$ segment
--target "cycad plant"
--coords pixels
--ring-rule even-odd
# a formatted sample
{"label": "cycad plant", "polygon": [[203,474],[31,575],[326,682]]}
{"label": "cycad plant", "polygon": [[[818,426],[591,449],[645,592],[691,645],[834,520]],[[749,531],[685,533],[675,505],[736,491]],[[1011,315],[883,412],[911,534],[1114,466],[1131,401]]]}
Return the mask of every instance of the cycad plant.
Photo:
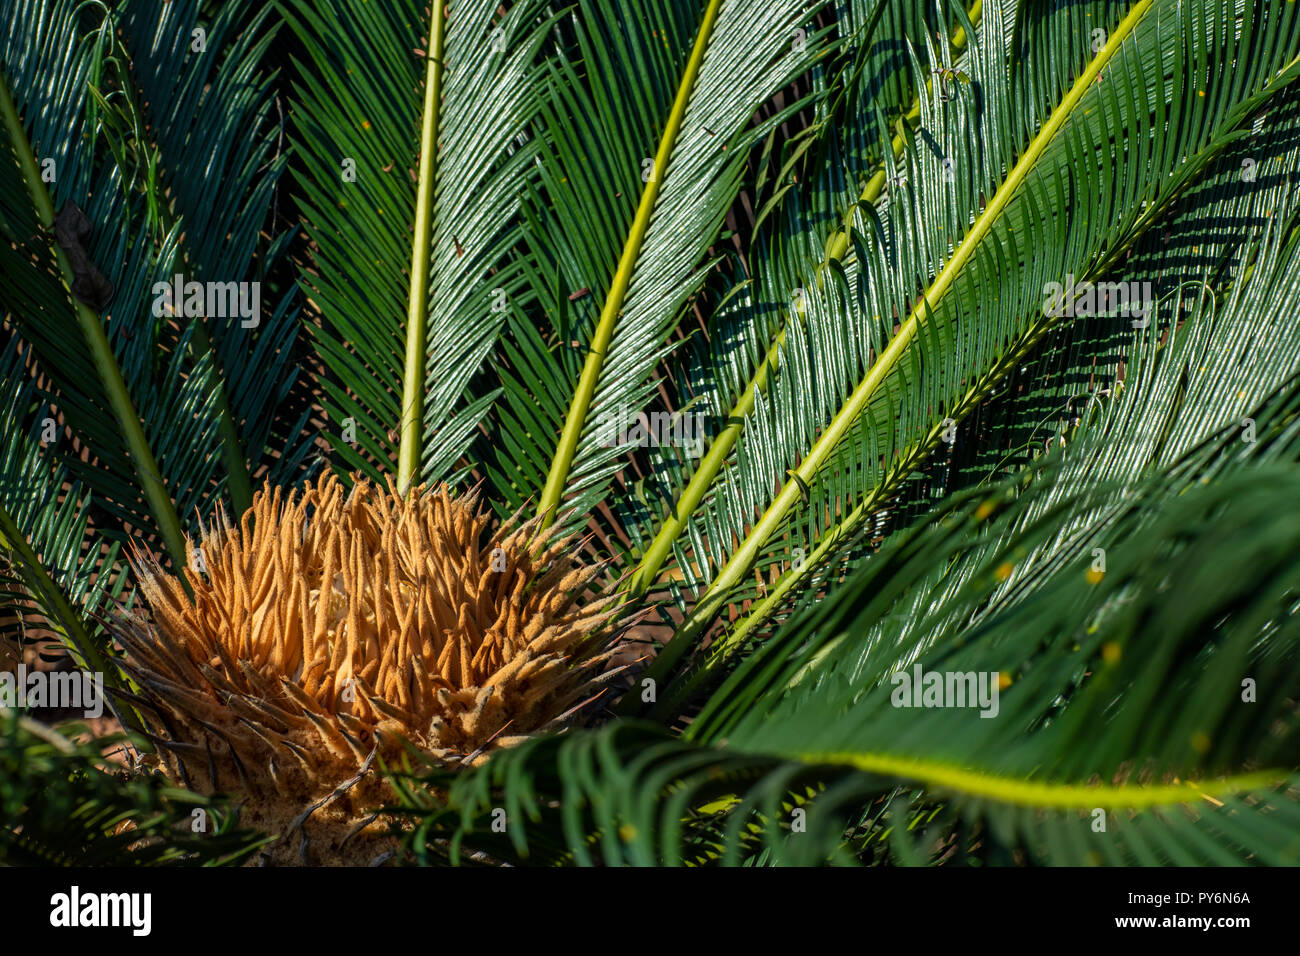
{"label": "cycad plant", "polygon": [[[292,0],[254,12],[235,2],[4,0],[0,60],[1,343],[0,567],[11,642],[57,637],[74,667],[101,675],[135,748],[130,771],[97,779],[91,802],[160,772],[200,802],[233,798],[245,834],[215,801],[214,839],[158,852],[159,817],[112,851],[143,862],[831,863],[1295,863],[1300,855],[1300,647],[1294,615],[1300,557],[1300,11],[1288,0],[607,0],[487,2]],[[79,798],[87,771],[25,723],[4,744],[53,793]],[[39,800],[6,800],[7,831],[49,839],[48,860],[78,853],[35,824]]]}

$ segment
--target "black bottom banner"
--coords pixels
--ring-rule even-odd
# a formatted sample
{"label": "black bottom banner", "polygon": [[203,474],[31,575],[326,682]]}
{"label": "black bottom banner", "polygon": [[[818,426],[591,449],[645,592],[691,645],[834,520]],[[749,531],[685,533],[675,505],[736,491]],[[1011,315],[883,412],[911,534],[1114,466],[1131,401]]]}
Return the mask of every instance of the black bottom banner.
{"label": "black bottom banner", "polygon": [[514,934],[533,944],[544,934],[560,945],[632,933],[648,941],[708,937],[733,944],[749,937],[768,943],[774,926],[817,943],[876,926],[932,943],[970,939],[1014,941],[1141,937],[1181,944],[1193,935],[1223,945],[1260,931],[1272,935],[1296,928],[1293,871],[1257,869],[989,869],[848,871],[843,869],[554,871],[546,873],[515,868],[444,870],[332,869],[0,870],[0,885],[13,934],[111,941],[115,946],[162,945],[181,953],[191,946],[252,942],[260,948],[283,943],[341,945],[427,938],[440,944],[480,941],[498,948]]}

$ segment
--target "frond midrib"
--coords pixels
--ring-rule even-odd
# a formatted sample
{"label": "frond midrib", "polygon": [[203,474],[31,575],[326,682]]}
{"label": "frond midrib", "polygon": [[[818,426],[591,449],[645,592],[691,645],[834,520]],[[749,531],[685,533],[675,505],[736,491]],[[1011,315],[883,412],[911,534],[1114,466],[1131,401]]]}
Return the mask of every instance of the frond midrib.
{"label": "frond midrib", "polygon": [[[700,505],[743,430],[759,394],[765,390],[769,375],[778,369],[789,326],[790,310],[784,310],[777,331],[764,357],[751,374],[745,387],[724,420],[730,422],[714,439],[642,556],[628,584],[628,591],[635,598],[640,598],[653,586],[663,565],[690,517]],[[825,257],[815,268],[815,281],[820,286],[830,265],[841,261],[850,248],[850,229],[857,207],[874,204],[879,198],[887,181],[883,156],[879,167],[869,179],[858,198],[844,213],[842,224],[827,240]],[[964,29],[958,25],[949,43],[955,51],[963,49],[968,39]],[[976,0],[967,12],[972,25],[978,24],[982,10],[982,0]],[[890,143],[895,160],[902,155],[905,145],[903,138],[896,133]],[[909,124],[920,117],[921,103],[919,94],[905,116]],[[932,80],[926,80],[927,91],[932,85]]]}
{"label": "frond midrib", "polygon": [[845,436],[875,392],[906,351],[927,312],[940,301],[975,254],[978,247],[1036,165],[1049,144],[1075,112],[1093,82],[1152,7],[1154,0],[1138,0],[1050,115],[955,249],[950,259],[915,304],[905,322],[815,442],[759,520],[722,567],[672,640],[655,661],[653,676],[662,677],[726,601],[728,595],[752,565],[760,549],[803,495],[802,487],[812,483],[819,469]]}
{"label": "frond midrib", "polygon": [[[738,647],[746,634],[763,621],[779,606],[780,600],[819,566],[822,559],[841,544],[929,455],[937,445],[942,428],[936,424],[927,436],[904,449],[897,466],[842,518],[824,530],[816,547],[801,568],[790,567],[783,571],[766,596],[750,606],[712,650],[708,665],[691,681],[692,688],[712,668]],[[1122,260],[1135,242],[1177,202],[1197,171],[1204,168],[1231,140],[1226,139],[1197,155],[1179,171],[1180,181],[1158,202],[1152,203],[1135,222],[1129,241],[1117,247],[1098,265],[1084,274],[1083,281],[1096,281]],[[1059,325],[1051,318],[1033,323],[1009,350],[1006,356],[991,369],[956,403],[949,417],[960,423],[991,391],[1006,374],[1032,352],[1044,335]],[[1243,271],[1243,280],[1249,277],[1253,264]],[[671,699],[676,700],[691,688],[685,688]],[[1259,95],[1266,96],[1272,84]]]}
{"label": "frond midrib", "polygon": [[1290,779],[1290,771],[1273,769],[1199,780],[1176,780],[1170,783],[1149,785],[1134,783],[1092,785],[1076,783],[1063,783],[1002,775],[953,763],[875,752],[836,751],[812,752],[794,754],[800,762],[815,765],[842,766],[910,781],[975,799],[986,799],[1009,805],[1056,810],[1091,810],[1095,808],[1138,810],[1187,804],[1276,787]]}
{"label": "frond midrib", "polygon": [[[137,411],[98,314],[69,293],[68,297],[73,306],[104,388],[135,466],[138,481],[168,552],[177,568],[186,565],[187,555],[180,522],[172,501],[162,481],[156,459],[146,437]],[[4,75],[0,71],[0,118],[16,155],[41,225],[48,230],[55,218],[53,202],[38,172],[35,157]],[[70,289],[73,275],[66,254],[55,242],[51,244],[65,287]]]}
{"label": "frond midrib", "polygon": [[613,337],[658,197],[660,186],[676,143],[682,122],[693,93],[697,77],[723,0],[709,0],[653,160],[652,174],[647,182],[627,236],[619,262],[593,335],[537,509],[544,529],[556,518],[572,468],[609,345]]}
{"label": "frond midrib", "polygon": [[423,453],[424,404],[431,254],[437,167],[438,134],[441,109],[441,85],[445,35],[445,8],[440,0],[431,4],[431,18],[427,50],[425,95],[421,129],[420,152],[409,290],[402,400],[399,429],[400,433],[397,479],[398,490],[404,493],[421,470]]}

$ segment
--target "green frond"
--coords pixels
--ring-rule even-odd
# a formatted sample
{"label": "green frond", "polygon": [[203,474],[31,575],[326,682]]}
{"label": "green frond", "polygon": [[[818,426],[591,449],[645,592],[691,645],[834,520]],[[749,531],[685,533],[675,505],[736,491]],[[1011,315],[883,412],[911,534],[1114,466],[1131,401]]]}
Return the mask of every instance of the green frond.
{"label": "green frond", "polygon": [[91,744],[77,744],[59,732],[7,711],[0,711],[0,861],[7,865],[59,867],[192,865],[197,866],[226,865],[248,858],[266,839],[237,825],[237,814],[223,802],[170,786],[163,777],[150,774],[127,775],[125,769],[108,764],[101,752],[116,741],[108,737]]}
{"label": "green frond", "polygon": [[[183,560],[184,549],[179,521],[170,498],[159,477],[157,461],[100,315],[70,293],[59,294],[56,276],[70,287],[74,276],[67,254],[52,239],[56,207],[37,162],[33,141],[52,154],[56,171],[62,157],[65,177],[55,180],[59,192],[69,196],[68,184],[87,174],[70,166],[68,144],[85,119],[80,114],[90,97],[84,85],[49,88],[49,77],[64,78],[68,73],[85,75],[95,54],[81,39],[79,16],[67,7],[54,19],[61,41],[42,47],[51,54],[68,58],[62,65],[41,64],[20,55],[30,41],[22,28],[13,32],[0,60],[11,73],[13,64],[27,62],[27,71],[0,78],[0,117],[5,131],[5,155],[0,163],[6,205],[4,225],[18,230],[6,233],[6,270],[14,269],[21,298],[11,314],[53,372],[61,366],[79,365],[83,388],[95,381],[103,391],[85,396],[83,409],[69,410],[82,426],[92,417],[119,442],[120,457],[130,457],[139,487],[147,504],[142,523],[156,528],[175,562]],[[119,304],[127,276],[122,256],[111,262],[98,252],[106,245],[100,240],[91,256],[118,291]],[[33,31],[43,25],[43,10],[6,10],[5,19]],[[58,129],[47,124],[61,112],[75,117],[69,127]],[[107,210],[93,207],[86,212],[93,224],[114,221],[100,215]],[[71,156],[88,163],[90,159],[82,152]]]}
{"label": "green frond", "polygon": [[[568,526],[604,498],[623,451],[608,439],[608,422],[624,411],[634,414],[646,405],[656,386],[650,374],[672,350],[671,339],[686,302],[707,275],[706,254],[743,182],[747,154],[769,131],[804,104],[798,100],[753,124],[754,112],[825,53],[827,35],[812,28],[811,18],[821,4],[798,0],[759,11],[741,0],[723,3],[651,3],[635,21],[603,3],[582,3],[573,15],[574,51],[563,50],[552,69],[551,106],[542,112],[543,178],[532,205],[528,247],[538,300],[550,306],[542,323],[546,353],[525,341],[514,344],[532,349],[528,363],[554,369],[541,384],[572,382],[558,397],[526,379],[506,385],[506,393],[549,409],[548,419],[563,424],[559,436],[531,435],[539,451],[553,450],[544,466],[530,462],[532,475],[545,468],[545,486],[514,489],[522,500],[536,495],[537,513]],[[575,344],[586,356],[577,375],[562,371]],[[566,60],[574,54],[601,67],[584,74]],[[629,99],[641,105],[630,117],[622,104]]]}
{"label": "green frond", "polygon": [[[969,125],[964,111],[974,107],[961,84],[951,101],[932,96],[921,112],[925,133],[908,151],[907,181],[876,210],[860,208],[853,261],[846,263],[839,284],[808,290],[809,321],[792,330],[786,346],[807,356],[781,361],[792,372],[783,388],[780,376],[747,424],[732,466],[719,475],[716,498],[727,510],[704,508],[692,540],[707,543],[709,560],[696,547],[684,572],[698,595],[685,626],[655,665],[661,679],[725,608],[753,594],[753,570],[776,561],[790,567],[793,548],[817,559],[799,562],[801,575],[839,553],[849,532],[883,505],[940,444],[947,429],[972,412],[1054,324],[1043,308],[1046,284],[1072,274],[1092,281],[1105,274],[1242,133],[1256,111],[1286,85],[1300,61],[1286,55],[1297,25],[1288,8],[1273,7],[1259,15],[1283,18],[1268,35],[1275,47],[1255,60],[1244,44],[1263,42],[1261,33],[1201,16],[1195,29],[1179,30],[1185,8],[1137,4],[1087,64],[1026,147],[982,132],[1005,124]],[[981,18],[981,42],[969,48],[971,85],[994,110],[1011,102],[997,5],[988,5]],[[1234,88],[1235,98],[1204,99],[1197,67],[1209,54],[1257,63],[1257,72]],[[1181,125],[1185,145],[1162,136],[1157,152],[1149,116],[1160,117],[1170,104],[1202,115]],[[1132,136],[1131,158],[1118,168],[1109,158],[1085,169],[1074,158],[1082,149],[1106,156],[1115,136]],[[1147,62],[1160,51],[1167,86],[1149,84]],[[902,276],[930,276],[927,293],[916,299]],[[1108,207],[1096,215],[1072,217],[1076,203],[1090,209],[1103,198]],[[765,488],[776,471],[791,474],[774,496]],[[976,160],[955,171],[946,156],[969,156]],[[900,316],[896,332],[881,316]],[[825,379],[825,392],[807,385]]]}
{"label": "green frond", "polygon": [[[405,454],[398,466],[400,482],[451,480],[493,397],[468,394],[468,384],[490,351],[506,314],[497,297],[515,294],[510,252],[520,241],[515,209],[534,171],[535,142],[528,137],[539,102],[538,52],[553,24],[544,4],[529,0],[500,13],[496,3],[476,2],[433,24],[432,38],[420,4],[406,3],[362,9],[350,4],[290,4],[284,15],[311,54],[302,71],[293,112],[299,179],[316,269],[303,278],[314,310],[324,320],[316,335],[318,353],[327,370],[325,408],[331,420],[329,437],[343,465],[380,478],[395,462],[399,435]],[[355,430],[355,447],[341,438],[348,419]]]}
{"label": "green frond", "polygon": [[[269,8],[251,15],[236,5],[218,8],[210,19],[200,19],[197,8],[151,0],[125,4],[121,17],[120,111],[137,113],[136,124],[148,129],[134,145],[145,191],[159,193],[159,227],[165,234],[178,220],[183,231],[176,268],[188,281],[259,281],[262,291],[256,324],[236,315],[211,315],[192,321],[196,359],[210,352],[217,375],[214,390],[229,496],[234,512],[246,511],[251,499],[250,474],[263,466],[291,481],[310,445],[294,417],[286,422],[279,411],[300,381],[298,338],[301,319],[294,286],[277,278],[284,259],[282,237],[269,231],[287,157],[284,108],[260,65],[279,36]],[[195,51],[196,31],[202,30],[204,51]],[[143,102],[133,102],[136,83]]]}
{"label": "green frond", "polygon": [[[938,859],[954,849],[955,832],[980,835],[956,847],[957,854],[1071,864],[1294,863],[1300,842],[1278,838],[1297,816],[1294,766],[1300,727],[1290,706],[1300,675],[1295,649],[1295,593],[1300,389],[1294,380],[1257,415],[1266,438],[1260,460],[1244,466],[1226,436],[1207,452],[1222,463],[1218,478],[1192,485],[1159,475],[1122,494],[1096,483],[1036,515],[1030,505],[1057,489],[1050,480],[1017,495],[1018,481],[958,500],[891,545],[820,604],[794,619],[723,687],[683,739],[634,723],[530,742],[453,781],[447,807],[422,835],[453,833],[452,853],[481,850],[494,858],[638,864],[753,860],[800,863]],[[910,588],[926,585],[937,558],[955,553],[979,564],[953,599],[985,613],[953,615],[942,603],[912,629],[901,609]],[[1032,589],[1021,579],[1017,600],[997,595],[1041,543],[1055,541],[1064,513],[1108,506],[1115,512],[1033,571]],[[921,707],[896,677],[918,666],[925,673],[979,675],[983,697],[955,705]],[[900,643],[864,654],[860,639],[876,622],[891,623]],[[488,824],[493,807],[506,808],[509,837],[494,837]],[[926,826],[911,835],[888,827],[909,829],[917,799],[928,808]],[[1093,544],[1105,548],[1105,572],[1090,574]],[[863,829],[861,817],[868,806],[876,822]]]}
{"label": "green frond", "polygon": [[113,651],[95,618],[120,597],[126,580],[114,570],[120,546],[113,542],[102,555],[97,547],[87,547],[89,509],[78,485],[72,483],[63,495],[49,496],[49,488],[63,489],[68,482],[67,473],[45,439],[57,440],[57,423],[32,382],[24,374],[22,357],[11,343],[0,359],[0,553],[4,558],[0,571],[0,606],[19,623],[18,644],[29,626],[54,629],[78,657],[78,665],[101,674],[110,687],[124,687],[123,678],[112,663]]}

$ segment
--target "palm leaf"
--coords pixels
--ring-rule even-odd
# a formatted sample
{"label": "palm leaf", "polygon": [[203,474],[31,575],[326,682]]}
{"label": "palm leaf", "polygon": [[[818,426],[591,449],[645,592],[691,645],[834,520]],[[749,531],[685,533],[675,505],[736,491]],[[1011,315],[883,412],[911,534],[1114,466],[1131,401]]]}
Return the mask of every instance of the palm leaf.
{"label": "palm leaf", "polygon": [[[89,97],[85,84],[97,47],[79,42],[82,15],[68,3],[53,8],[5,10],[6,20],[20,25],[0,55],[8,78],[0,78],[0,118],[4,123],[7,155],[0,164],[0,176],[4,176],[6,273],[18,284],[11,316],[36,348],[49,372],[68,384],[62,408],[83,435],[95,434],[103,459],[120,464],[117,475],[135,474],[138,485],[130,491],[120,480],[107,497],[134,518],[137,525],[156,528],[174,560],[183,560],[184,550],[179,520],[160,475],[155,453],[136,410],[128,382],[99,315],[86,304],[58,291],[58,276],[70,284],[73,274],[65,253],[40,233],[53,225],[56,199],[71,198],[74,186],[90,180],[91,159],[84,149],[73,149]],[[148,260],[143,254],[130,255],[125,241],[114,250],[101,238],[106,224],[130,218],[122,203],[114,204],[99,190],[100,203],[86,210],[93,224],[98,225],[91,257],[115,285],[119,309],[131,296],[140,297]],[[55,197],[46,188],[31,143],[62,162],[63,175],[55,179]],[[29,33],[48,25],[60,35],[53,42],[37,44]],[[46,62],[22,55],[29,46],[63,62]],[[134,504],[142,492],[144,508]]]}
{"label": "palm leaf", "polygon": [[[266,839],[238,826],[237,815],[224,802],[169,786],[160,776],[141,773],[128,778],[121,769],[108,765],[95,745],[77,744],[59,733],[25,718],[6,713],[0,719],[0,860],[9,865],[60,866],[226,865],[244,860]],[[114,743],[113,738],[98,741],[99,748]]]}
{"label": "palm leaf", "polygon": [[[1262,14],[1285,18],[1268,37],[1279,45],[1256,58],[1237,45],[1265,42],[1249,21],[1242,30],[1206,14],[1192,31],[1178,29],[1186,9],[1138,4],[1068,90],[1027,148],[1015,150],[966,120],[955,102],[928,104],[938,113],[948,109],[951,120],[922,119],[937,132],[920,136],[907,173],[910,185],[855,234],[855,255],[838,286],[812,290],[803,368],[831,371],[825,390],[810,392],[799,375],[754,412],[737,449],[736,465],[722,474],[717,499],[727,510],[705,510],[695,537],[726,557],[695,561],[701,594],[674,646],[658,659],[656,676],[662,678],[727,603],[745,598],[745,575],[761,560],[786,560],[796,544],[810,556],[802,571],[836,554],[846,532],[880,507],[938,444],[947,426],[969,414],[1051,326],[1042,308],[1045,283],[1069,273],[1085,277],[1103,273],[1245,129],[1253,112],[1286,85],[1298,64],[1286,54],[1296,25],[1281,6]],[[996,4],[984,8],[980,35],[997,37],[971,48],[970,75],[988,109],[1010,109]],[[1209,55],[1259,63],[1254,79],[1233,86],[1238,99],[1200,97],[1198,71]],[[1133,135],[1132,166],[1081,167],[1070,157],[1116,136]],[[1162,136],[1159,151],[1148,148],[1169,109],[1193,111],[1194,117],[1178,120],[1187,153]],[[942,156],[968,154],[978,159],[951,184],[946,184]],[[1168,50],[1164,93],[1146,83],[1152,56]],[[1069,218],[1063,213],[1075,203],[1093,206],[1103,196],[1111,206],[1096,216]],[[903,276],[930,275],[930,290],[915,301]],[[762,490],[778,468],[792,472],[777,495]],[[895,332],[878,317],[908,315]],[[991,196],[977,216],[969,212],[981,193]],[[937,139],[942,147],[932,152],[922,142]],[[1004,156],[1011,170],[999,185]]]}
{"label": "palm leaf", "polygon": [[[801,104],[798,100],[751,126],[754,112],[822,55],[826,33],[806,28],[819,3],[791,2],[759,12],[742,0],[707,3],[651,3],[634,19],[601,2],[580,3],[569,24],[574,38],[551,70],[550,107],[540,114],[545,151],[540,189],[529,210],[529,274],[537,300],[548,306],[540,340],[524,336],[510,344],[528,357],[499,366],[515,405],[502,410],[503,427],[521,438],[516,446],[547,456],[515,475],[528,482],[545,468],[546,485],[515,487],[513,495],[523,500],[537,494],[537,509],[547,524],[563,513],[568,527],[605,495],[622,451],[607,441],[602,417],[643,407],[655,387],[649,376],[670,350],[668,343],[687,299],[705,277],[702,261],[739,189],[749,148]],[[557,441],[525,423],[517,424],[506,415],[532,415],[532,405],[547,410],[542,426],[563,425]],[[576,340],[587,357],[574,372],[566,354]],[[536,366],[550,370],[540,383],[524,376]],[[593,64],[584,74],[568,57]],[[570,295],[583,303],[569,311]]]}
{"label": "palm leaf", "polygon": [[[447,811],[433,815],[423,837],[453,833],[452,851],[482,850],[499,859],[543,859],[638,863],[762,860],[797,863],[870,859],[931,860],[954,850],[954,832],[968,834],[957,853],[1060,863],[1290,863],[1300,851],[1294,838],[1278,839],[1298,813],[1294,797],[1297,724],[1288,704],[1300,675],[1294,650],[1294,590],[1299,382],[1255,413],[1265,436],[1246,465],[1228,437],[1192,457],[1219,461],[1219,476],[1208,484],[1158,475],[1126,489],[1123,511],[1038,570],[1032,589],[1012,602],[997,600],[1008,563],[1055,539],[1063,514],[1115,502],[1117,489],[1102,483],[1063,498],[1051,479],[962,497],[886,548],[823,603],[794,619],[725,686],[683,741],[635,722],[531,742],[454,781]],[[989,607],[983,617],[948,615],[942,603],[916,629],[902,628],[900,646],[864,658],[858,637],[880,621],[899,629],[910,617],[898,607],[953,550],[979,567],[957,595],[964,607]],[[930,671],[1006,675],[997,715],[983,720],[975,708],[895,706],[893,674],[915,662]],[[1088,546],[1102,543],[1111,559],[1104,575],[1089,575]],[[507,835],[495,837],[487,823],[495,806],[507,809]],[[1244,703],[1243,678],[1274,691]],[[1030,521],[1023,520],[1042,496],[1058,501]],[[925,824],[909,836],[920,798]]]}
{"label": "palm leaf", "polygon": [[96,546],[86,547],[90,508],[78,485],[68,483],[67,473],[43,439],[57,426],[31,380],[26,377],[22,357],[11,344],[0,360],[0,549],[8,564],[0,572],[0,601],[19,623],[21,639],[28,626],[53,628],[78,655],[80,665],[102,675],[111,688],[124,688],[123,678],[112,662],[112,647],[96,620],[121,594],[126,579],[113,571],[120,545],[111,544],[103,555]]}
{"label": "palm leaf", "polygon": [[[344,464],[378,477],[397,456],[399,482],[455,480],[455,468],[492,398],[466,395],[466,386],[494,342],[505,313],[494,310],[496,288],[515,291],[508,260],[519,234],[512,220],[525,180],[532,175],[533,141],[520,142],[537,108],[535,56],[550,26],[543,4],[529,0],[498,15],[498,3],[477,2],[454,8],[447,20],[438,6],[426,29],[420,4],[364,8],[341,4],[294,4],[285,16],[310,53],[296,98],[294,137],[316,272],[305,277],[312,303],[325,322],[315,338],[320,358],[332,376],[324,382],[326,411],[340,429],[349,418],[356,431],[356,449],[335,431],[329,436]],[[416,136],[420,80],[416,50],[426,37],[423,124]],[[407,302],[405,349],[401,337],[402,301]],[[355,182],[343,175],[355,168]]]}

